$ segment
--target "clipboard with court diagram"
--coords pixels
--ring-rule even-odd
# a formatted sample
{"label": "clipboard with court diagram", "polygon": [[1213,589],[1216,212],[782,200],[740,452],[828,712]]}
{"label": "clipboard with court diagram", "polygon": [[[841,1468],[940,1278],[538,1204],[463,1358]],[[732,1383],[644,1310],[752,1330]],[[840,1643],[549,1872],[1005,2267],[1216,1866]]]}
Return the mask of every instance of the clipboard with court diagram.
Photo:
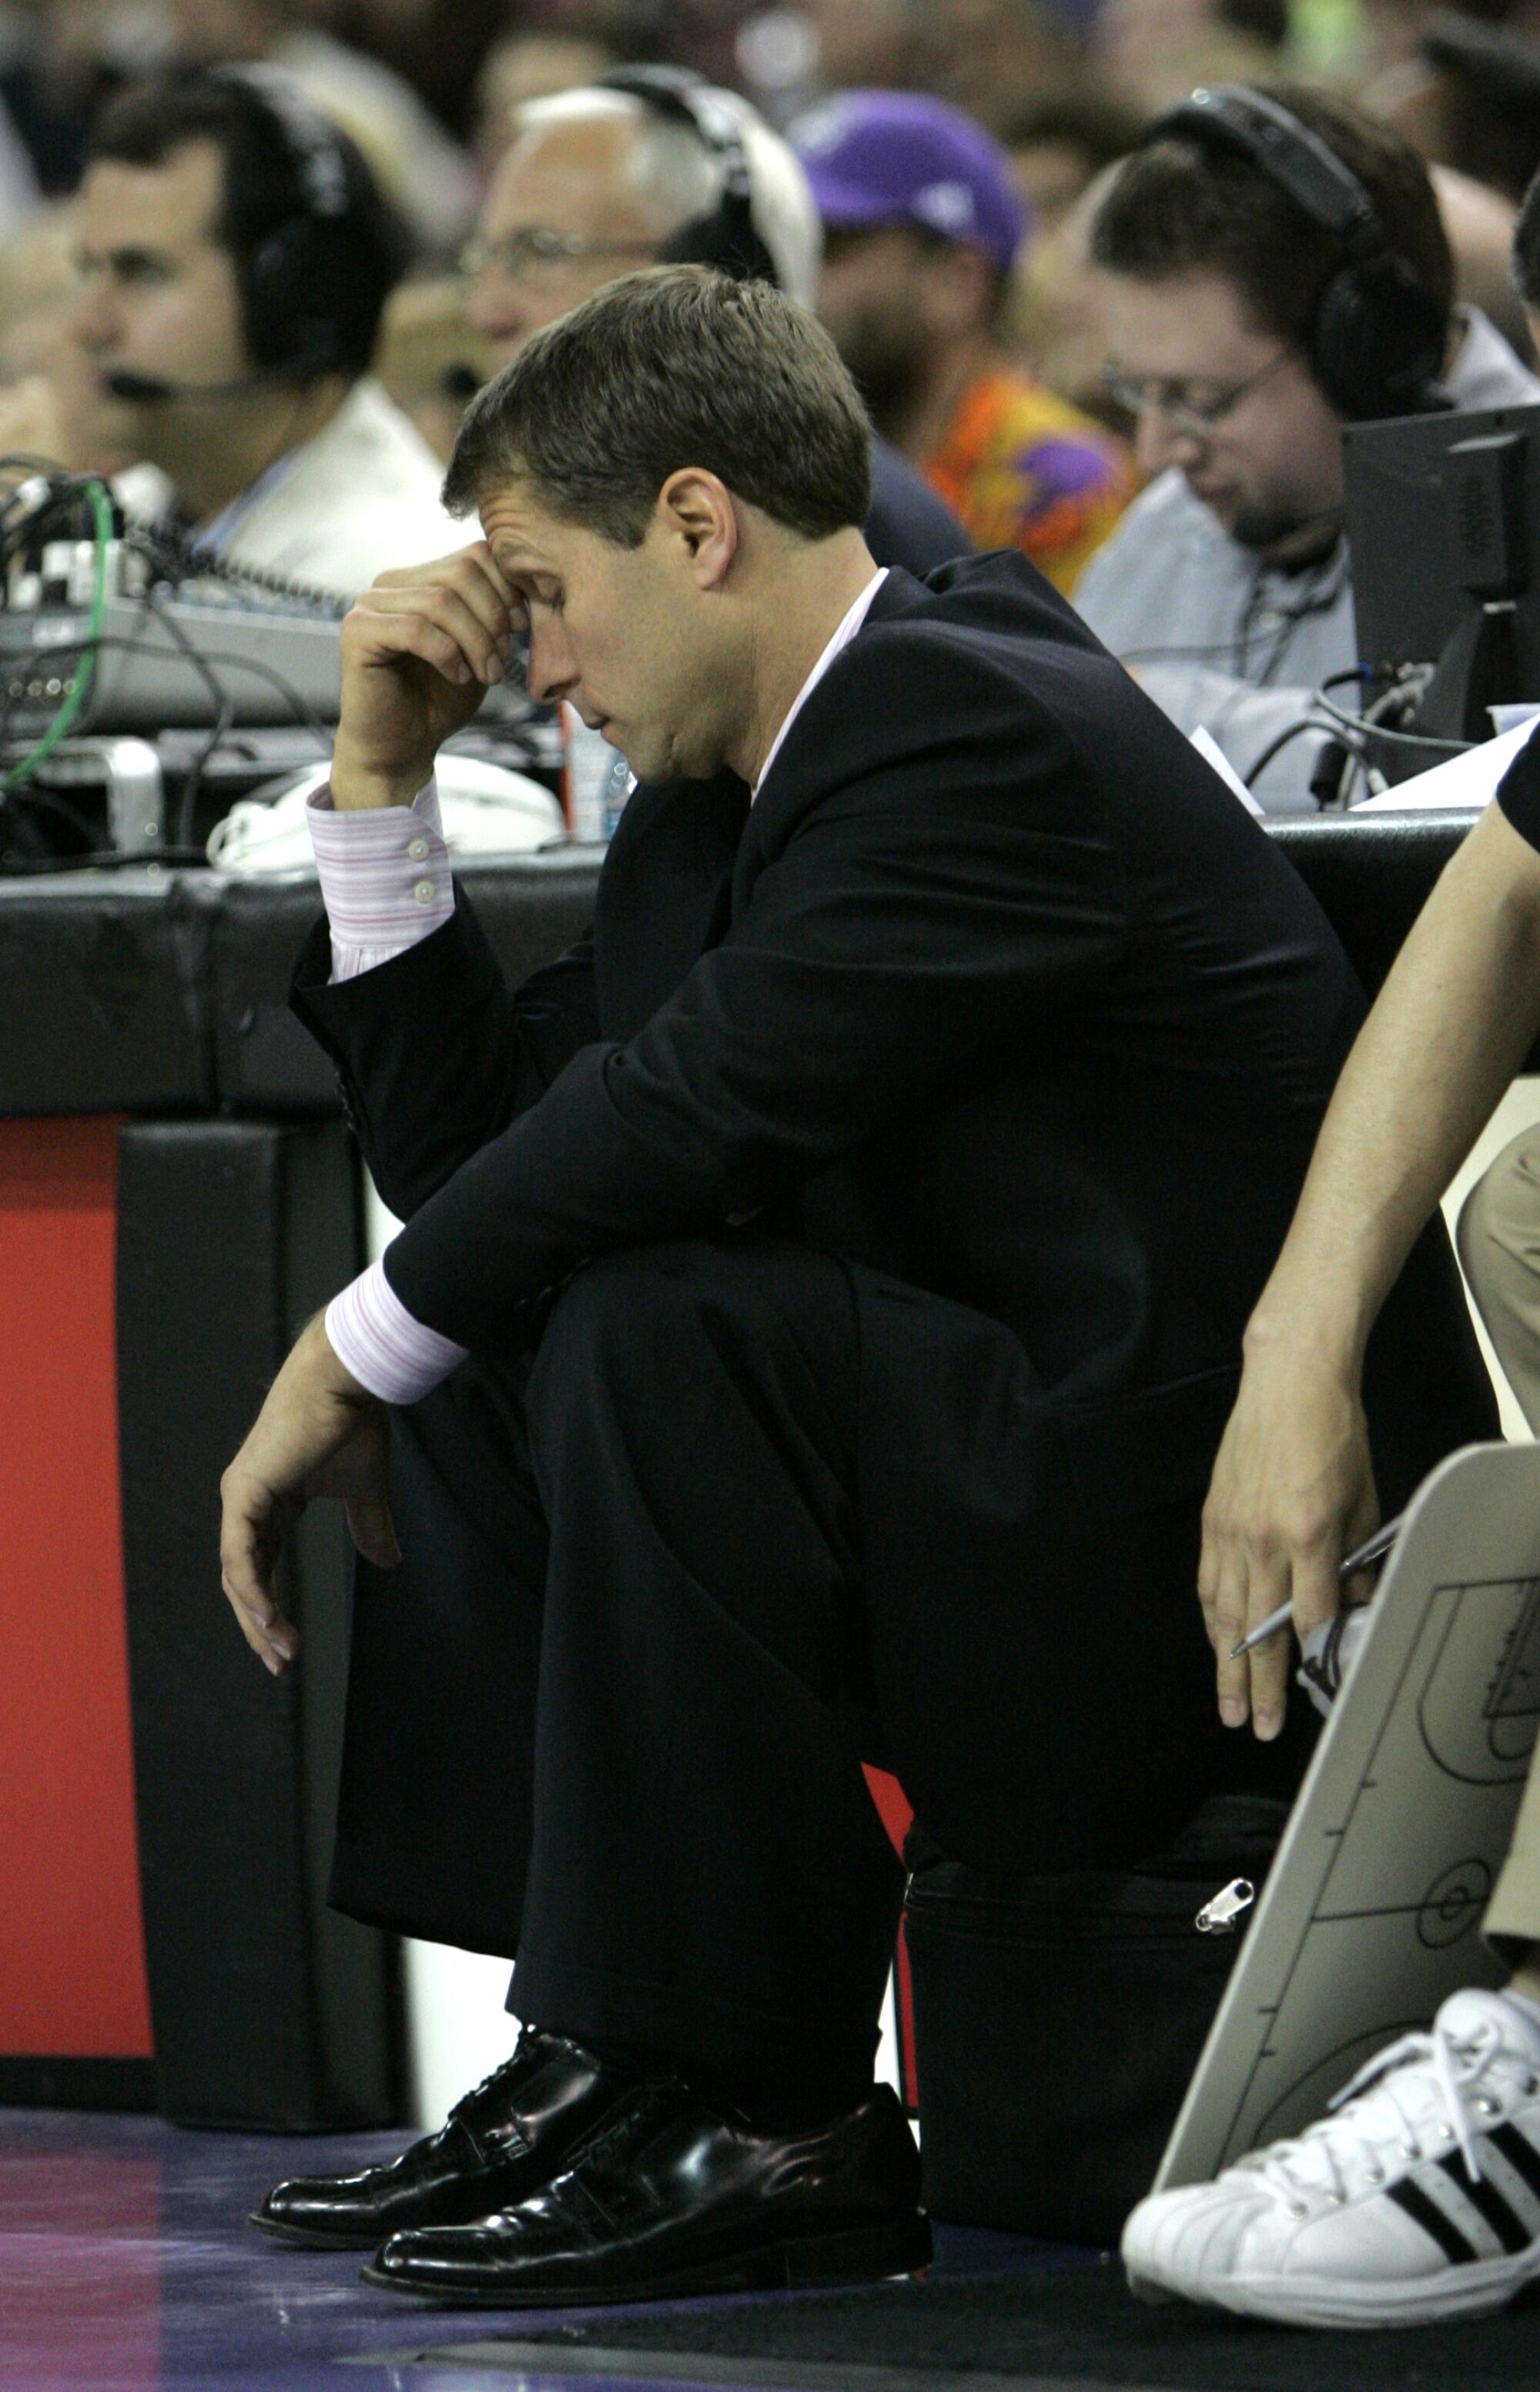
{"label": "clipboard with court diagram", "polygon": [[1354,2071],[1397,2035],[1427,2027],[1443,1997],[1460,1986],[1501,1984],[1508,1971],[1481,1937],[1481,1918],[1507,1853],[1540,1721],[1540,1445],[1470,1446],[1442,1463],[1417,1492],[1383,1574],[1362,1647],[1324,1730],[1162,2161],[1156,2188],[1206,2179],[1249,2150],[1308,2126]]}

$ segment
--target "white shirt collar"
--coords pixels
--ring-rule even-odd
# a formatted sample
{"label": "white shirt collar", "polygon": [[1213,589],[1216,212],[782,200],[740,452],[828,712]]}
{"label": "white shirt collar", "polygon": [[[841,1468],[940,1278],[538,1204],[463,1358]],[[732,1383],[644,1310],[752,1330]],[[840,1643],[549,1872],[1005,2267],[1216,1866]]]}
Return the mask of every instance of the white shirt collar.
{"label": "white shirt collar", "polygon": [[849,644],[862,626],[878,589],[886,578],[887,567],[878,568],[847,612],[801,687],[781,724],[751,791],[751,804],[757,797],[796,718],[812,692],[844,648]]}

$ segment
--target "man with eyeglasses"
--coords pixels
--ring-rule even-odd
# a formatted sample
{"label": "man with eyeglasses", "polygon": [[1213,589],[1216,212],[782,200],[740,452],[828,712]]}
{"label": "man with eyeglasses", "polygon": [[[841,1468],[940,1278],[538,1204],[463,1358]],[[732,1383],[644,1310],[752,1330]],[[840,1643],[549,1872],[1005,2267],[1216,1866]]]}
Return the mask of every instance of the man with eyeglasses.
{"label": "man with eyeglasses", "polygon": [[[657,73],[662,107],[641,95],[650,71],[628,71],[629,89],[593,84],[526,103],[513,113],[513,135],[490,184],[478,231],[462,254],[468,316],[504,364],[519,353],[529,336],[622,274],[663,257],[699,256],[686,228],[714,232],[723,201],[723,163],[683,110],[666,107],[679,77]],[[819,217],[806,176],[792,150],[744,101],[700,84],[692,105],[729,108],[746,166],[754,230],[781,290],[809,307],[816,294],[822,240]],[[922,576],[969,550],[969,537],[949,508],[903,458],[879,439],[873,448],[873,506],[865,532],[875,560]]]}
{"label": "man with eyeglasses", "polygon": [[[1250,158],[1178,131],[1153,139],[1124,162],[1096,213],[1091,242],[1111,349],[1104,379],[1135,422],[1138,460],[1152,480],[1076,588],[1078,610],[1184,730],[1206,726],[1269,812],[1309,812],[1323,735],[1307,729],[1313,692],[1356,663],[1350,561],[1343,533],[1342,411],[1322,385],[1314,356],[1321,295],[1344,261],[1342,244]],[[1291,88],[1287,110],[1350,170],[1370,200],[1387,245],[1445,318],[1442,394],[1461,410],[1536,402],[1540,386],[1478,310],[1453,307],[1453,260],[1424,164],[1398,136],[1336,98]]]}

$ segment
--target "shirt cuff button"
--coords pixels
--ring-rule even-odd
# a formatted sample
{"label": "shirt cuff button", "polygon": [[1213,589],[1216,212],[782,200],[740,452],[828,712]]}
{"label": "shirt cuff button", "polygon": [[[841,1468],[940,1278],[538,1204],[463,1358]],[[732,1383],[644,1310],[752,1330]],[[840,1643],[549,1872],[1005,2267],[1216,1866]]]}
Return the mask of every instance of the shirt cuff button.
{"label": "shirt cuff button", "polygon": [[409,844],[407,852],[410,859],[417,862],[423,862],[429,857],[430,850],[429,843],[426,838],[419,837],[413,838]]}
{"label": "shirt cuff button", "polygon": [[425,878],[415,884],[412,893],[416,901],[423,905],[432,902],[437,893],[435,882]]}

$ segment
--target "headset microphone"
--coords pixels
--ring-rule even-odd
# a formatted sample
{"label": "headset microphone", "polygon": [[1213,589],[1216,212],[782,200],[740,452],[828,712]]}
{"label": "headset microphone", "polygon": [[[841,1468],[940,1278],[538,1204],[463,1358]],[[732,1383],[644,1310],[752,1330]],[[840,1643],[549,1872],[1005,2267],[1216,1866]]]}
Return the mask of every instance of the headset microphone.
{"label": "headset microphone", "polygon": [[113,370],[101,377],[103,388],[113,397],[134,404],[160,404],[188,401],[219,401],[288,377],[267,372],[258,372],[211,384],[187,384],[123,370]]}

